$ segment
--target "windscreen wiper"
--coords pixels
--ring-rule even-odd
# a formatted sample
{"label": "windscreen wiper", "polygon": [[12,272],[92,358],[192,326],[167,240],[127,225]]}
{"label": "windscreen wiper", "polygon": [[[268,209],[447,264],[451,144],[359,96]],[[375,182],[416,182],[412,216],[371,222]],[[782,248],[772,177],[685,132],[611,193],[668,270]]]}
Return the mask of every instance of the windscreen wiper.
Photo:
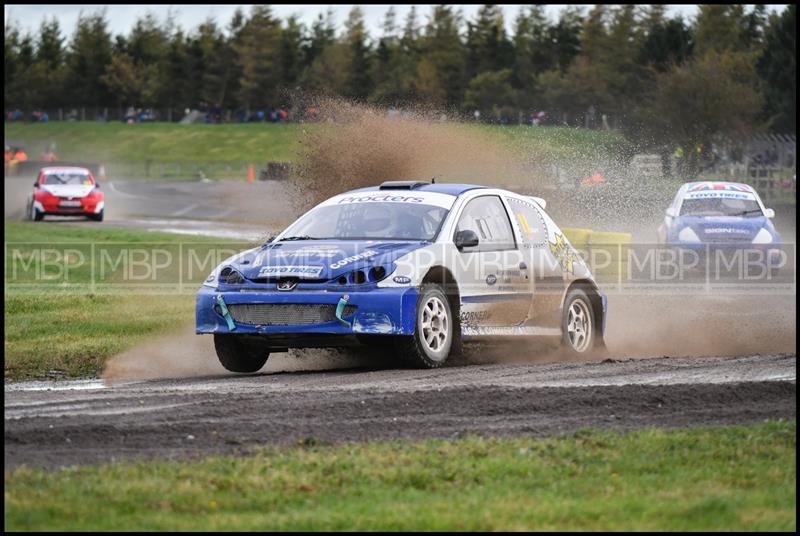
{"label": "windscreen wiper", "polygon": [[313,237],[306,235],[302,235],[300,236],[293,236],[281,238],[280,242],[281,241],[290,241],[309,240],[316,240],[320,238]]}

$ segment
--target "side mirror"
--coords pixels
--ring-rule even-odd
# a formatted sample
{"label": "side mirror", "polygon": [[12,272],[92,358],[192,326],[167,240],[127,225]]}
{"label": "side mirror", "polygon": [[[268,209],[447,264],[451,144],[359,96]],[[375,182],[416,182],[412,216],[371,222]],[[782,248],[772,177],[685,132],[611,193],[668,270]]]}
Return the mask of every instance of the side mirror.
{"label": "side mirror", "polygon": [[96,189],[100,189],[101,188],[99,183],[96,182],[95,181],[94,186]]}
{"label": "side mirror", "polygon": [[673,218],[678,216],[677,210],[673,207],[668,207],[665,212],[666,216]]}
{"label": "side mirror", "polygon": [[454,242],[456,247],[460,250],[465,247],[476,247],[479,243],[479,239],[477,235],[474,231],[470,230],[463,230],[457,232],[455,236]]}
{"label": "side mirror", "polygon": [[34,188],[39,188],[39,185],[38,180],[33,183]]}
{"label": "side mirror", "polygon": [[768,208],[766,208],[764,212],[764,213],[766,217],[771,219],[775,217],[775,213],[774,209]]}

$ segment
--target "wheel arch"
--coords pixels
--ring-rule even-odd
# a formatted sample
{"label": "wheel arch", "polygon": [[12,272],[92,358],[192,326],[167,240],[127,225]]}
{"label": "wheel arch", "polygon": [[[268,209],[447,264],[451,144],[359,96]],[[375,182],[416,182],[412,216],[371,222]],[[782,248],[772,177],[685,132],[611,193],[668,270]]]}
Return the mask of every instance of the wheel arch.
{"label": "wheel arch", "polygon": [[565,290],[561,303],[561,309],[563,309],[566,298],[573,289],[581,289],[587,294],[591,303],[593,313],[595,320],[594,327],[596,338],[599,344],[604,345],[604,336],[606,320],[604,298],[599,288],[595,282],[589,279],[576,279],[569,284]]}
{"label": "wheel arch", "polygon": [[460,292],[457,281],[450,270],[443,266],[438,265],[430,268],[426,273],[421,282],[421,286],[427,283],[435,283],[440,285],[444,290],[456,319],[458,320],[460,313]]}

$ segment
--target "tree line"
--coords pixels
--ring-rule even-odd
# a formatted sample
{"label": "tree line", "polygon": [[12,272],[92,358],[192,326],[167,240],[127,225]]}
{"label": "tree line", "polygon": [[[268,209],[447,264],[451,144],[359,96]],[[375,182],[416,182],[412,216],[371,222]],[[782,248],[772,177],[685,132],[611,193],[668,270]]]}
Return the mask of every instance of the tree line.
{"label": "tree line", "polygon": [[622,129],[657,140],[667,135],[694,143],[716,133],[735,135],[763,127],[777,132],[796,132],[796,5],[768,15],[764,5],[701,5],[694,20],[666,14],[664,5],[595,5],[590,9],[568,6],[554,20],[549,20],[542,5],[520,6],[507,33],[503,10],[497,5],[482,5],[475,16],[467,20],[456,6],[436,5],[425,15],[414,7],[399,21],[394,6],[387,11],[378,37],[368,34],[360,7],[352,7],[341,29],[334,27],[332,12],[322,13],[308,27],[295,17],[279,19],[267,5],[255,6],[247,13],[239,9],[224,26],[212,18],[187,31],[170,15],[163,22],[150,13],[137,19],[128,35],[111,35],[105,10],[82,14],[69,39],[55,18],[43,20],[36,34],[23,33],[13,21],[5,21],[4,105],[6,110],[71,107],[148,107],[179,110],[202,107],[246,111],[290,105],[290,95],[300,89],[394,107],[423,104],[487,121],[514,122],[545,110],[550,123]]}

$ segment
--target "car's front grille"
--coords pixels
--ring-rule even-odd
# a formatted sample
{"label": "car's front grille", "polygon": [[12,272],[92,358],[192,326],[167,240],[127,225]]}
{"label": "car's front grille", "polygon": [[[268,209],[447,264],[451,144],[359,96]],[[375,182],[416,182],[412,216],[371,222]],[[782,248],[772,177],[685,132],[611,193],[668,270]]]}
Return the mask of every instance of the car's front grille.
{"label": "car's front grille", "polygon": [[[286,326],[291,325],[305,325],[325,323],[335,320],[336,304],[275,304],[253,303],[251,304],[231,304],[227,307],[234,321],[238,323],[254,325]],[[342,316],[346,317],[355,312],[356,306],[346,305]]]}

